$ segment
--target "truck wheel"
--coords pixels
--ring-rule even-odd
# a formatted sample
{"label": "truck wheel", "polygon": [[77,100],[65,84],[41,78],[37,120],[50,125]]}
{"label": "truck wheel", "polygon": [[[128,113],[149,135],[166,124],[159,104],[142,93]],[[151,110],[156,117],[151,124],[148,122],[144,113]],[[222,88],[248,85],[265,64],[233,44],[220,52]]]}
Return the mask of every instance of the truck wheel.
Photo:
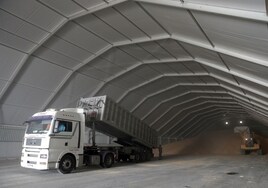
{"label": "truck wheel", "polygon": [[109,168],[113,165],[114,161],[114,157],[113,154],[106,154],[104,158],[103,162],[101,166],[105,168]]}
{"label": "truck wheel", "polygon": [[146,153],[143,152],[141,155],[141,160],[142,162],[146,161]]}
{"label": "truck wheel", "polygon": [[141,162],[141,157],[139,153],[135,154],[135,159],[134,159],[136,163]]}
{"label": "truck wheel", "polygon": [[59,163],[59,168],[57,169],[58,171],[59,172],[63,174],[71,173],[75,167],[75,160],[73,156],[69,155],[66,155],[62,157]]}

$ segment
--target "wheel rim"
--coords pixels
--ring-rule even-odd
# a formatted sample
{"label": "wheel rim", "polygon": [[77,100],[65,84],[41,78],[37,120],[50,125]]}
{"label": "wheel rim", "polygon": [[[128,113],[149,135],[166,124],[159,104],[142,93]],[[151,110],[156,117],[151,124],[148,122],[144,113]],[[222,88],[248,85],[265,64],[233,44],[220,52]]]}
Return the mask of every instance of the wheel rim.
{"label": "wheel rim", "polygon": [[62,173],[64,174],[69,173],[74,169],[75,163],[75,159],[74,161],[73,157],[69,156],[64,156],[61,161],[59,165],[58,172]]}
{"label": "wheel rim", "polygon": [[105,163],[107,166],[111,165],[113,160],[112,161],[112,157],[109,155],[107,155],[105,159]]}
{"label": "wheel rim", "polygon": [[67,170],[71,168],[72,166],[72,161],[69,159],[67,159],[63,161],[62,165],[63,169]]}

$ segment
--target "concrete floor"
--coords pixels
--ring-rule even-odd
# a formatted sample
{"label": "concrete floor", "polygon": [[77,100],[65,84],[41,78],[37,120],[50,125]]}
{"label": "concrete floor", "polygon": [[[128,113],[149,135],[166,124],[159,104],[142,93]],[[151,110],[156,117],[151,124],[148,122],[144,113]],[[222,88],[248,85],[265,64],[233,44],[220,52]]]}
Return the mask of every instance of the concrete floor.
{"label": "concrete floor", "polygon": [[[87,187],[94,188],[108,188],[112,187],[119,188],[142,188],[146,187],[157,188],[219,188],[245,187],[250,188],[266,188],[268,184],[268,155],[260,156],[255,155],[243,156],[238,155],[230,156],[211,156],[187,156],[167,157],[162,160],[156,160],[144,163],[134,164],[117,164],[113,167],[109,169],[103,169],[98,167],[84,168],[77,170],[71,174],[63,175],[54,170],[52,171],[39,171],[21,168],[18,164],[18,161],[10,160],[4,160],[0,161],[0,188],[29,188],[33,187],[44,188],[83,188]],[[229,172],[236,174],[228,175]]]}

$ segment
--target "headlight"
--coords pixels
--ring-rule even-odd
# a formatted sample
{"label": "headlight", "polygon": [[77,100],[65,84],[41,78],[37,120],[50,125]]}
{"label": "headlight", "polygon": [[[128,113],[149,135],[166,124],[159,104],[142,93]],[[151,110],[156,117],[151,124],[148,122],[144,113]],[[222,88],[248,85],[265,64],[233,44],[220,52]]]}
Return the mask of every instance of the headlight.
{"label": "headlight", "polygon": [[40,154],[40,158],[45,159],[47,158],[47,154]]}

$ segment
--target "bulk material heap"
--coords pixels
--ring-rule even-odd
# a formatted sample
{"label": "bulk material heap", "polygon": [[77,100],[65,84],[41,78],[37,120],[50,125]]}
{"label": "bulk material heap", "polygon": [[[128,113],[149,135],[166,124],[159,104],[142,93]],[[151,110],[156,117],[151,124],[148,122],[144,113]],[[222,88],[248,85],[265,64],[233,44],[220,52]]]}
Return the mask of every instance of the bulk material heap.
{"label": "bulk material heap", "polygon": [[[102,167],[109,168],[116,162],[123,161],[132,161],[139,162],[149,160],[153,157],[152,149],[157,147],[157,132],[127,111],[122,108],[117,104],[106,96],[101,96],[97,97],[85,98],[80,99],[77,108],[69,108],[58,110],[48,110],[43,112],[39,112],[35,114],[26,122],[27,128],[25,133],[21,159],[21,166],[27,168],[42,170],[55,169],[62,173],[69,173],[77,167],[84,165],[101,165]],[[106,139],[106,143],[100,143],[101,137]]]}

